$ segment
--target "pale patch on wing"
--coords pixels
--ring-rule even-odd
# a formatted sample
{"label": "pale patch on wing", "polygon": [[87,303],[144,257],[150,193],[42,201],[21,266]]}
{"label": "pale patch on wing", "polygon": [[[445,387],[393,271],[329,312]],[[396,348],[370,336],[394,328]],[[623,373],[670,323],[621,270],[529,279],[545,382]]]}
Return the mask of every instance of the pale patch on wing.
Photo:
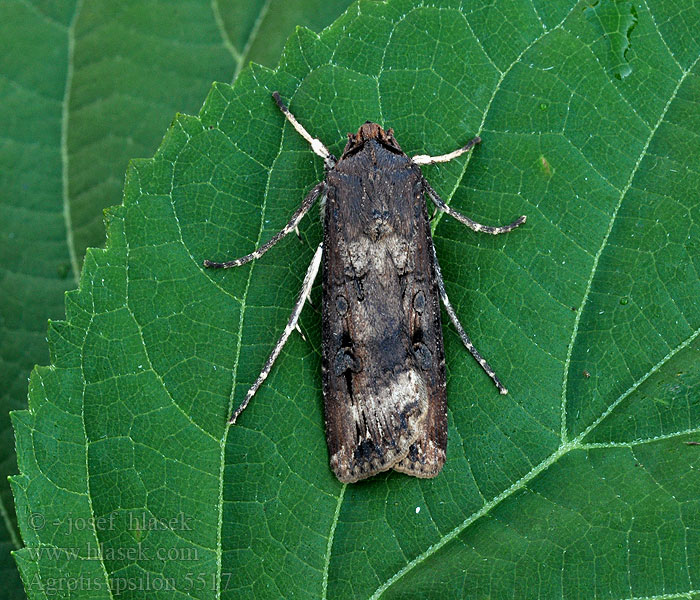
{"label": "pale patch on wing", "polygon": [[379,386],[380,394],[375,396],[368,394],[356,399],[349,408],[349,416],[356,429],[356,444],[351,449],[344,445],[331,457],[331,466],[341,481],[350,483],[392,468],[399,462],[406,457],[411,447],[418,439],[421,434],[428,409],[428,393],[426,383],[421,373],[414,369],[410,369],[394,377],[383,386]]}

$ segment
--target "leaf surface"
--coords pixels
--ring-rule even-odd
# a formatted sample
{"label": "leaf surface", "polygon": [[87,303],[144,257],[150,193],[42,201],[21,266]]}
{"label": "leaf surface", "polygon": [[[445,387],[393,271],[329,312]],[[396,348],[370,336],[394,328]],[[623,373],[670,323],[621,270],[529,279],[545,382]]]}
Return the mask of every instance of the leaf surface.
{"label": "leaf surface", "polygon": [[34,363],[47,364],[46,320],[63,316],[64,292],[75,287],[86,247],[104,245],[103,208],[121,202],[124,174],[129,157],[153,155],[176,110],[196,112],[213,80],[230,81],[250,59],[271,63],[278,61],[283,43],[298,22],[320,29],[332,21],[349,2],[321,3],[317,0],[215,3],[198,1],[173,2],[23,2],[11,0],[0,4],[0,224],[0,298],[0,477],[0,569],[7,569],[5,597],[25,597],[10,551],[20,546],[7,475],[18,472],[9,411],[26,407],[27,379]]}
{"label": "leaf surface", "polygon": [[[616,26],[608,10],[595,23],[581,2],[535,2],[525,10],[505,0],[467,6],[445,0],[426,6],[394,0],[357,4],[320,36],[298,29],[275,72],[253,65],[230,86],[215,84],[199,116],[177,116],[154,159],[133,162],[127,174],[123,205],[110,210],[107,249],[88,251],[78,291],[68,294],[65,321],[51,324],[52,365],[32,373],[29,410],[13,414],[21,473],[12,480],[25,548],[17,559],[33,598],[57,584],[85,576],[93,587],[72,594],[91,598],[148,597],[242,598],[689,597],[698,592],[700,514],[697,493],[700,362],[698,147],[698,41],[684,33],[700,25],[700,10],[662,2],[619,3],[618,11],[634,8],[635,28],[624,27],[627,47],[607,35]],[[392,128],[407,153],[447,153],[478,133],[484,142],[469,158],[425,168],[426,177],[450,205],[484,223],[504,223],[527,213],[527,225],[501,237],[478,236],[445,216],[434,219],[434,236],[448,292],[470,335],[511,391],[500,397],[445,324],[450,425],[447,464],[438,478],[422,481],[391,472],[348,487],[336,482],[328,467],[321,414],[319,288],[300,323],[307,340],[292,336],[274,370],[234,428],[225,421],[255,378],[283,328],[321,232],[317,217],[304,220],[300,241],[291,236],[259,260],[232,271],[204,271],[201,261],[242,256],[280,230],[307,190],[323,176],[322,165],[276,109],[269,94],[277,88],[301,122],[337,154],[347,133],[369,118]],[[619,55],[629,64],[629,74],[616,76]],[[33,514],[40,513],[47,526],[32,527]],[[93,527],[75,527],[93,517]]]}

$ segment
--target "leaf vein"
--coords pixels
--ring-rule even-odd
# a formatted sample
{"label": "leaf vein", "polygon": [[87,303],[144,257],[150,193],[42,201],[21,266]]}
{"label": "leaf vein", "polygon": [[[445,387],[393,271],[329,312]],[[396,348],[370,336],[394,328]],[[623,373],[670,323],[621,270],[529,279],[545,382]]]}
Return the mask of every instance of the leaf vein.
{"label": "leaf vein", "polygon": [[646,373],[636,381],[624,392],[590,425],[576,437],[576,440],[582,440],[602,422],[619,404],[633,392],[652,375],[656,372],[674,356],[694,341],[700,334],[700,327],[691,335],[667,354]]}
{"label": "leaf vein", "polygon": [[70,104],[74,65],[75,35],[76,25],[83,6],[83,0],[78,0],[67,33],[66,79],[61,109],[61,124],[60,143],[63,213],[66,232],[66,242],[72,270],[76,285],[79,285],[80,269],[73,234],[73,228],[69,188],[69,167],[68,134],[70,122]]}
{"label": "leaf vein", "polygon": [[[223,44],[236,62],[237,66],[236,69],[238,69],[242,62],[242,56],[235,47],[226,29],[219,8],[218,0],[211,0],[210,4],[213,16]],[[237,75],[237,71],[233,78],[234,81]]]}
{"label": "leaf vein", "polygon": [[324,563],[322,585],[322,599],[326,600],[327,596],[329,573],[332,553],[332,549],[334,538],[345,493],[348,484],[343,484],[339,496],[338,496],[335,510],[329,533],[326,551],[324,558]]}
{"label": "leaf vein", "polygon": [[620,208],[627,193],[631,187],[640,165],[655,134],[664,119],[669,108],[685,79],[700,58],[700,55],[679,80],[662,111],[660,116],[650,133],[631,171],[626,185],[621,191],[619,200],[611,215],[607,230],[603,238],[600,246],[594,258],[592,267],[579,309],[576,313],[573,329],[567,352],[561,398],[561,425],[562,439],[566,440],[568,436],[566,421],[566,405],[568,386],[568,376],[574,344],[577,338],[580,321],[591,292],[593,281],[597,272],[600,258],[606,247]]}
{"label": "leaf vein", "polygon": [[691,428],[683,430],[679,430],[668,433],[646,438],[638,438],[633,440],[622,442],[611,441],[603,442],[592,442],[579,444],[581,449],[610,448],[630,448],[635,446],[653,443],[682,436],[700,433],[700,427],[696,428]]}

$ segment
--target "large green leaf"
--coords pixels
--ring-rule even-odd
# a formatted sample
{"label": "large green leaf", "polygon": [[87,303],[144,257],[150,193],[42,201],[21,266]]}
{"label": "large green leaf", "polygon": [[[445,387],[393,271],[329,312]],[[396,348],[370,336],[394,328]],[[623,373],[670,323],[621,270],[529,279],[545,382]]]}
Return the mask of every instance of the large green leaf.
{"label": "large green leaf", "polygon": [[[278,61],[283,42],[299,22],[320,29],[340,13],[350,0],[331,3],[314,0],[217,3],[191,0],[187,2],[152,1],[31,2],[10,0],[0,3],[0,296],[0,325],[2,329],[0,357],[0,570],[15,568],[9,550],[19,546],[7,475],[17,472],[9,410],[26,407],[27,381],[32,365],[49,361],[46,343],[46,320],[63,316],[64,292],[76,286],[86,245],[101,246],[104,240],[103,209],[121,201],[124,173],[131,156],[152,156],[176,110],[196,112],[213,80],[230,81],[250,59],[274,64]],[[24,596],[17,572],[12,586],[8,569],[4,591],[6,598]]]}
{"label": "large green leaf", "polygon": [[[700,207],[698,71],[700,8],[656,0],[587,4],[551,0],[524,6],[503,0],[468,6],[446,0],[427,6],[394,0],[382,4],[359,2],[321,36],[297,30],[276,72],[258,66],[243,71],[233,86],[215,85],[198,117],[177,116],[154,159],[134,162],[127,174],[124,203],[109,213],[107,249],[88,251],[78,291],[68,294],[66,321],[51,324],[52,366],[33,371],[29,410],[13,414],[21,474],[12,480],[25,548],[16,554],[26,586],[36,598],[73,583],[72,597],[254,598],[693,597],[700,585],[700,505],[696,494],[700,416],[700,280],[698,273]],[[478,236],[446,217],[434,219],[436,245],[451,298],[472,337],[512,392],[500,397],[446,325],[450,437],[446,468],[434,481],[390,473],[350,486],[339,485],[327,466],[320,391],[318,309],[311,308],[301,317],[306,339],[292,336],[272,374],[234,428],[225,425],[280,334],[321,231],[317,218],[306,219],[300,242],[292,235],[257,262],[226,272],[203,271],[200,261],[241,255],[273,236],[323,172],[321,163],[278,112],[269,93],[278,88],[302,122],[337,153],[346,134],[368,118],[392,127],[407,153],[447,153],[478,132],[485,141],[470,158],[424,169],[427,177],[451,205],[485,223],[501,223],[527,213],[528,225],[503,237]]]}

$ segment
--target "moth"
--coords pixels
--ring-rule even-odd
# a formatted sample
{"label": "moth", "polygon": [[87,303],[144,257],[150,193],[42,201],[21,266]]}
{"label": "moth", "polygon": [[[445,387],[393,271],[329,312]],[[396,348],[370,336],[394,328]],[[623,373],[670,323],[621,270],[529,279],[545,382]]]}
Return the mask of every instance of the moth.
{"label": "moth", "polygon": [[471,150],[481,139],[476,137],[454,152],[438,156],[419,155],[410,157],[404,153],[390,130],[367,120],[355,134],[350,133],[343,153],[337,160],[319,139],[313,138],[287,108],[276,91],[272,96],[287,120],[325,162],[325,178],[311,190],[283,229],[252,253],[228,262],[203,261],[207,268],[232,268],[257,259],[293,230],[318,199],[323,201],[324,236],[307,270],[299,296],[282,335],[253,385],[229,421],[234,424],[267,376],[294,328],[322,263],[322,372],[326,436],[332,470],[341,482],[351,483],[390,469],[423,478],[435,477],[444,465],[447,440],[446,374],[440,310],[440,299],[465,346],[503,394],[508,393],[491,367],[471,343],[448,298],[431,236],[425,195],[440,209],[478,233],[503,234],[527,221],[524,215],[507,226],[495,227],[481,225],[447,206],[424,177],[419,165],[447,162]]}

